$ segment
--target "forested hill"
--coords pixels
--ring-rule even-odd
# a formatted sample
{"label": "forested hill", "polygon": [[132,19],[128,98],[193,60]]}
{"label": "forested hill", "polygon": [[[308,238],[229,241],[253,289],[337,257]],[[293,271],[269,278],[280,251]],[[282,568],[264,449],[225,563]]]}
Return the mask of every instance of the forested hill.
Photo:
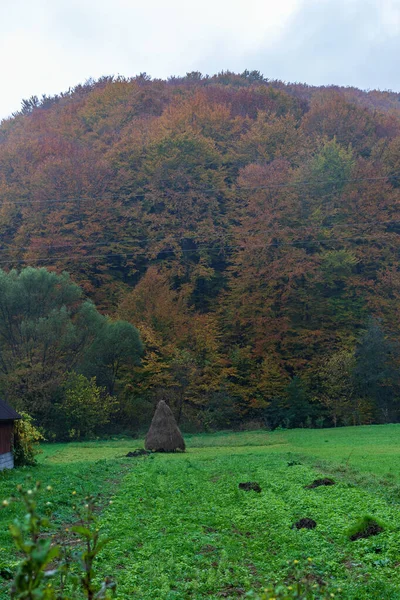
{"label": "forested hill", "polygon": [[[240,74],[224,73],[209,78],[193,72],[185,77],[151,81],[144,75],[128,80],[106,78],[80,86],[58,97],[24,100],[21,111],[0,125],[0,266],[6,269],[28,265],[67,270],[104,312],[132,321],[139,329],[147,350],[134,389],[141,401],[158,390],[170,390],[171,398],[181,397],[191,409],[198,407],[203,419],[223,426],[239,418],[268,418],[272,423],[301,424],[308,418],[351,423],[397,418],[398,369],[392,341],[400,336],[400,214],[400,94],[335,87],[319,88],[266,80],[257,71]],[[377,356],[385,357],[372,385],[355,387],[377,362]],[[377,347],[375,355],[362,350]]]}

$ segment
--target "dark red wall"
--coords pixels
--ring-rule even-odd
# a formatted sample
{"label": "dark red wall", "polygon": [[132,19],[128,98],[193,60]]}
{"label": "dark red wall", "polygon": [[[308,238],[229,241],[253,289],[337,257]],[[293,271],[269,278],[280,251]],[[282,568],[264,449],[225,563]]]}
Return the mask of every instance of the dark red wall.
{"label": "dark red wall", "polygon": [[13,431],[13,422],[1,423],[0,421],[0,454],[6,453],[11,451],[11,446]]}

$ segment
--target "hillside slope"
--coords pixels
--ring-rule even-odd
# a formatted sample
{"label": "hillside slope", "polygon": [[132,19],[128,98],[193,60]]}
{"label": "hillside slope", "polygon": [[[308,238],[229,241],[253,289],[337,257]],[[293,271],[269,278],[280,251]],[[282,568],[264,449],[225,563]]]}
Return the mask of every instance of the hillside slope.
{"label": "hillside slope", "polygon": [[[68,271],[104,311],[133,321],[140,329],[148,351],[140,374],[141,398],[150,391],[170,389],[176,403],[198,408],[205,423],[218,406],[220,424],[230,423],[233,414],[254,418],[277,398],[288,398],[288,386],[296,387],[289,402],[300,402],[304,387],[308,388],[308,399],[320,398],[317,377],[327,360],[352,351],[369,316],[381,318],[384,331],[398,339],[400,316],[400,276],[398,268],[400,220],[398,216],[400,163],[400,95],[388,92],[365,92],[349,88],[319,88],[265,80],[258,72],[240,74],[224,73],[206,79],[194,72],[185,78],[150,81],[145,75],[129,80],[107,78],[86,84],[58,97],[26,100],[20,113],[0,125],[0,233],[1,267],[8,268],[30,264]],[[370,402],[346,409],[347,423],[380,419]]]}

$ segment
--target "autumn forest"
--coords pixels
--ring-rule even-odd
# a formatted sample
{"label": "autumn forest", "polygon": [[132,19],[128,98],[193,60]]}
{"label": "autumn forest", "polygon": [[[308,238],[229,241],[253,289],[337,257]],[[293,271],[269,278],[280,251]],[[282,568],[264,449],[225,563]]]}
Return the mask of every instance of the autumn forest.
{"label": "autumn forest", "polygon": [[[69,272],[76,294],[71,300],[72,320],[81,332],[85,317],[108,327],[118,324],[136,343],[136,352],[114,369],[112,380],[104,376],[107,363],[85,371],[89,354],[82,355],[82,364],[64,361],[77,352],[60,350],[45,380],[35,370],[39,352],[24,355],[13,373],[4,368],[0,377],[0,392],[18,407],[47,420],[67,379],[79,388],[83,379],[107,398],[109,416],[96,424],[104,431],[140,430],[148,425],[156,402],[166,398],[183,428],[194,431],[248,427],[320,427],[400,421],[400,258],[400,94],[338,87],[314,87],[268,80],[257,71],[239,74],[225,72],[209,77],[196,72],[181,78],[153,80],[145,74],[129,79],[107,77],[78,86],[58,96],[24,99],[21,110],[0,124],[0,267],[5,273],[40,266],[53,273]],[[76,308],[78,286],[90,303]]]}

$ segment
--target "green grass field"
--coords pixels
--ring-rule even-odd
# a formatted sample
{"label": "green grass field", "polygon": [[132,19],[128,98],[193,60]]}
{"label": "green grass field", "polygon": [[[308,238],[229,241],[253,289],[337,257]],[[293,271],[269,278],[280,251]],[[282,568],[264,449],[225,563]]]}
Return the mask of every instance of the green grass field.
{"label": "green grass field", "polygon": [[[316,580],[323,580],[337,597],[348,599],[400,599],[400,424],[324,430],[259,431],[186,436],[188,451],[183,454],[158,454],[142,458],[125,458],[126,452],[142,445],[140,440],[123,439],[98,442],[44,445],[39,467],[0,473],[1,497],[8,498],[28,474],[54,488],[52,492],[43,492],[42,509],[50,500],[55,531],[66,528],[74,521],[73,500],[89,493],[101,493],[102,510],[99,517],[101,530],[111,540],[100,556],[97,569],[100,576],[111,575],[117,582],[117,598],[152,600],[241,598],[251,589],[259,590],[267,584],[293,580],[294,561],[299,561],[297,570],[307,569]],[[23,510],[17,503],[0,511],[0,573],[14,567],[17,560],[6,525]],[[350,542],[345,532],[364,514],[376,517],[385,522],[385,531],[377,536]],[[337,483],[333,486],[308,489],[304,487],[319,476],[332,476]],[[304,516],[314,519],[318,525],[314,530],[292,529],[293,523]],[[239,490],[238,483],[256,480],[262,489],[261,494]],[[2,581],[0,598],[9,598],[7,579]]]}

